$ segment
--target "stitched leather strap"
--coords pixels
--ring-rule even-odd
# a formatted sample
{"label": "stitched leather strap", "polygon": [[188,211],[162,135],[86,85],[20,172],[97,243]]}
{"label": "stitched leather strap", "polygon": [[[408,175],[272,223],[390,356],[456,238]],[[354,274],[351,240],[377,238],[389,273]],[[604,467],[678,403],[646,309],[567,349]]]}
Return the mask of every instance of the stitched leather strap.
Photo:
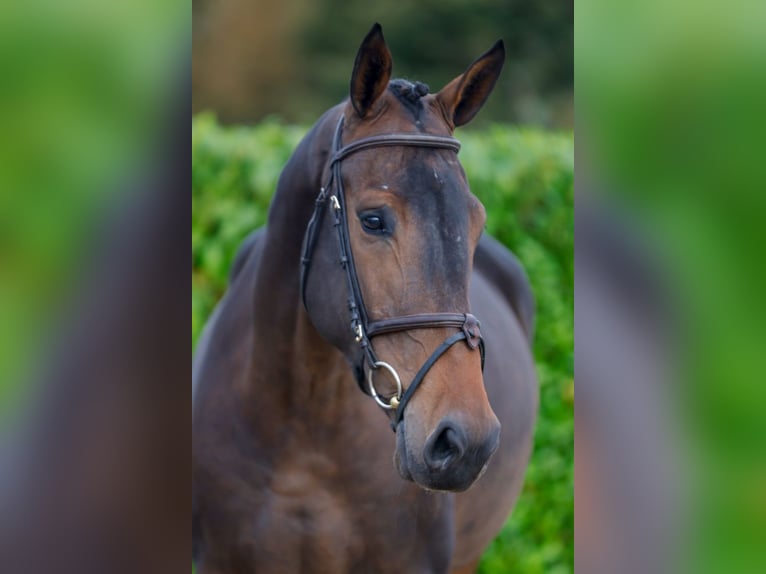
{"label": "stitched leather strap", "polygon": [[375,336],[409,330],[429,328],[458,328],[464,332],[466,341],[471,349],[476,349],[481,338],[480,324],[476,317],[468,313],[463,314],[455,313],[423,313],[396,317],[374,321],[367,325],[367,335],[370,339]]}
{"label": "stitched leather strap", "polygon": [[460,151],[461,144],[456,138],[418,134],[414,133],[412,134],[402,133],[400,134],[386,134],[368,137],[356,140],[335,152],[330,161],[331,165],[344,159],[350,155],[364,149],[378,147],[404,146],[409,147],[420,147],[452,150],[456,153]]}
{"label": "stitched leather strap", "polygon": [[368,325],[368,334],[370,337],[382,334],[422,328],[443,327],[452,327],[461,328],[466,319],[466,314],[452,313],[425,313],[421,314],[408,315],[374,321]]}

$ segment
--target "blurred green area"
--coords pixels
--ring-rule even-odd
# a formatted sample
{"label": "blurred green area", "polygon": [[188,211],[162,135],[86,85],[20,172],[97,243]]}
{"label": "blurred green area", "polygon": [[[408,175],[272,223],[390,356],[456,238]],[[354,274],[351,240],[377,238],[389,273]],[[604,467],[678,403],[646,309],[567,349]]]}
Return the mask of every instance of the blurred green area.
{"label": "blurred green area", "polygon": [[[550,133],[495,124],[481,130],[457,133],[463,144],[460,158],[475,194],[483,201],[488,214],[487,231],[504,243],[519,256],[529,275],[537,301],[535,357],[540,384],[541,404],[534,451],[522,495],[509,522],[485,554],[480,571],[486,573],[564,574],[573,571],[573,399],[573,134]],[[265,223],[268,206],[281,169],[305,130],[270,119],[251,127],[222,127],[210,113],[194,117],[192,128],[192,348],[209,313],[226,288],[228,270],[240,240],[253,229]]]}
{"label": "blurred green area", "polygon": [[131,188],[151,159],[165,153],[157,133],[165,127],[172,91],[178,89],[185,77],[179,66],[190,25],[189,9],[177,0],[159,3],[141,0],[127,4],[101,5],[85,0],[62,3],[51,0],[0,3],[0,225],[0,421],[16,415],[26,379],[40,366],[42,341],[78,289],[81,269],[79,265],[93,254],[90,232],[98,232],[99,221],[122,190]]}
{"label": "blurred green area", "polygon": [[577,151],[585,159],[577,177],[605,193],[606,200],[631,216],[664,260],[665,279],[674,289],[674,311],[680,320],[676,328],[684,341],[674,384],[663,387],[674,421],[684,421],[686,446],[679,483],[694,511],[685,546],[679,551],[689,572],[762,572],[766,566],[766,499],[763,494],[766,478],[764,357],[766,353],[766,269],[763,250],[766,243],[766,115],[763,108],[766,101],[766,2],[746,0],[726,4],[685,0],[670,3],[657,0],[631,4],[594,0],[578,5],[575,24],[578,41],[575,56],[578,78],[578,120],[583,128]]}
{"label": "blurred green area", "polygon": [[435,92],[460,73],[499,38],[504,38],[507,52],[506,68],[491,98],[477,121],[477,125],[500,121],[570,129],[573,124],[573,2],[565,0],[531,0],[511,2],[504,0],[424,0],[417,2],[350,2],[346,0],[231,0],[224,2],[200,0],[194,1],[193,88],[193,111],[214,111],[223,123],[255,122],[274,112],[290,122],[309,123],[346,95],[354,57],[361,41],[374,22],[380,22],[394,59],[394,76],[425,81]]}

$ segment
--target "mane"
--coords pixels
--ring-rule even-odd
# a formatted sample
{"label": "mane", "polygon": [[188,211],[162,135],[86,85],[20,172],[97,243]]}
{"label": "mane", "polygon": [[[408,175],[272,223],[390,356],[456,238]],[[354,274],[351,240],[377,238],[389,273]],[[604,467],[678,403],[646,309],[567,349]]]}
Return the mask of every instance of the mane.
{"label": "mane", "polygon": [[406,100],[411,103],[417,103],[421,98],[429,93],[429,87],[427,84],[417,81],[414,83],[404,79],[398,78],[390,81],[388,88],[401,100]]}
{"label": "mane", "polygon": [[420,114],[423,109],[421,98],[429,93],[429,85],[418,81],[412,82],[404,79],[399,78],[389,81],[388,90],[395,95],[400,102],[412,113],[416,120],[419,119]]}

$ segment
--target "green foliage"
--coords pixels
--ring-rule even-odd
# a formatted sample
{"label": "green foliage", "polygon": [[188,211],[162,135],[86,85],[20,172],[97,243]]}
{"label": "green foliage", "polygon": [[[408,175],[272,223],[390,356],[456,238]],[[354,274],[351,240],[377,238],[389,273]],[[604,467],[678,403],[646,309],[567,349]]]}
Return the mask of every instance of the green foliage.
{"label": "green foliage", "polygon": [[[488,213],[487,230],[517,254],[528,272],[537,301],[537,327],[534,353],[540,384],[541,403],[533,454],[521,497],[508,523],[486,552],[479,571],[485,574],[510,572],[560,574],[573,572],[573,141],[571,134],[555,134],[496,125],[483,130],[457,134],[464,144],[460,156],[474,193],[481,199]],[[211,115],[198,115],[192,122],[192,181],[193,191],[192,236],[193,265],[192,286],[192,340],[194,344],[204,321],[226,286],[228,269],[240,240],[254,228],[263,224],[279,172],[305,130],[269,120],[252,127],[222,128]]]}
{"label": "green foliage", "polygon": [[252,128],[221,128],[212,116],[203,114],[194,117],[192,134],[192,339],[194,343],[209,313],[226,288],[228,271],[240,242],[247,233],[265,223],[269,203],[281,170],[305,130],[281,125],[274,120],[267,120]]}

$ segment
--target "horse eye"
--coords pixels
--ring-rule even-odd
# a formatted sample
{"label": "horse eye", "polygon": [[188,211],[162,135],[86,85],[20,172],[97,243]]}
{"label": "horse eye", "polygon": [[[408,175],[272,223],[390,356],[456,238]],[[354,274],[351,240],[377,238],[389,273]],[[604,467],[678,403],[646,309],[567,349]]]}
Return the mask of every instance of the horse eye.
{"label": "horse eye", "polygon": [[378,215],[367,214],[361,217],[362,224],[365,229],[369,231],[379,231],[383,230],[384,226],[383,219]]}

